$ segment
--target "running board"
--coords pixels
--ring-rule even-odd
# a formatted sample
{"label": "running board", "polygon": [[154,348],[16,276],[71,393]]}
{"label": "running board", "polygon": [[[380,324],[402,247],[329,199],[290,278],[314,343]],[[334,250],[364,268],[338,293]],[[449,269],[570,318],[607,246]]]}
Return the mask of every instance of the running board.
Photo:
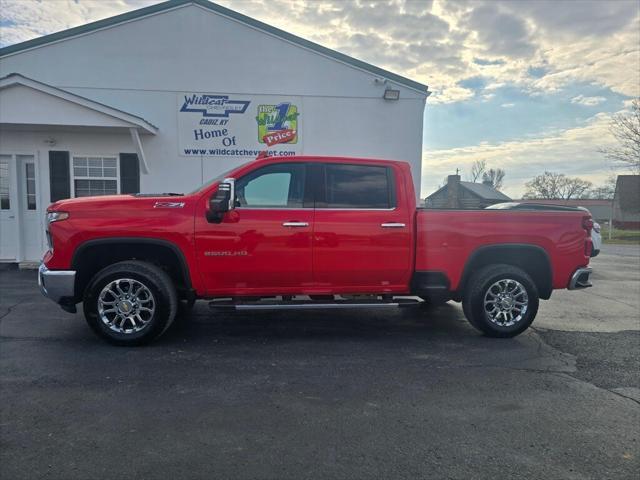
{"label": "running board", "polygon": [[212,309],[218,309],[244,311],[251,310],[297,310],[320,309],[343,309],[366,308],[394,308],[413,305],[418,305],[421,301],[410,299],[395,299],[392,301],[366,301],[338,300],[329,302],[307,301],[267,301],[245,302],[221,301],[211,301],[208,306]]}

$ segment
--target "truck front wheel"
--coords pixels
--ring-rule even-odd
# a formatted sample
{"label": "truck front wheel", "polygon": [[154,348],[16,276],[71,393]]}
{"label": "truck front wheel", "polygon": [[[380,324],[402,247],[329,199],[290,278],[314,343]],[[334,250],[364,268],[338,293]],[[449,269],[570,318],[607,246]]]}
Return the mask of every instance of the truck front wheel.
{"label": "truck front wheel", "polygon": [[144,262],[131,260],[120,262],[106,267],[95,275],[86,290],[83,300],[83,306],[86,320],[94,332],[107,341],[116,345],[133,346],[147,343],[161,335],[172,323],[176,315],[178,301],[175,288],[169,276],[157,266]]}
{"label": "truck front wheel", "polygon": [[471,324],[487,336],[504,338],[513,337],[521,333],[529,327],[535,318],[538,309],[539,297],[536,285],[526,272],[515,266],[503,264],[487,265],[474,273],[467,284],[463,299],[463,308],[465,315]]}

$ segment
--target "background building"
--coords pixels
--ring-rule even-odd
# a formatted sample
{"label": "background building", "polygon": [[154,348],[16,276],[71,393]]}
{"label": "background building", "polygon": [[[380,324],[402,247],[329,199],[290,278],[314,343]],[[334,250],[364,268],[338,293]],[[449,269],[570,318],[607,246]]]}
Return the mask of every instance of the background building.
{"label": "background building", "polygon": [[640,229],[640,175],[620,175],[617,177],[616,188],[614,198],[614,210],[613,221],[614,227],[624,229]]}
{"label": "background building", "polygon": [[192,190],[204,181],[251,159],[266,148],[264,135],[285,136],[286,141],[269,149],[278,154],[339,155],[385,158],[410,162],[419,195],[424,105],[429,92],[426,86],[323,47],[204,0],[175,0],[0,49],[0,259],[6,261],[37,260],[44,249],[43,220],[47,204],[62,198],[96,194]]}
{"label": "background building", "polygon": [[481,209],[497,203],[510,202],[510,198],[497,190],[487,183],[480,183],[461,181],[459,175],[450,175],[446,178],[448,183],[430,195],[425,200],[425,207],[430,208],[474,209]]}

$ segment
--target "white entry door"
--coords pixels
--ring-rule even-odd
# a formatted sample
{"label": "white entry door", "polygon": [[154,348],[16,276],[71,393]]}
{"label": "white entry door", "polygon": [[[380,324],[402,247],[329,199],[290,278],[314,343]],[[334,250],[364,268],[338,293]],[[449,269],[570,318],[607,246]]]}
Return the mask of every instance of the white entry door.
{"label": "white entry door", "polygon": [[11,155],[0,154],[0,261],[16,261],[18,257],[18,204],[17,189],[16,168],[13,156]]}
{"label": "white entry door", "polygon": [[36,261],[40,259],[45,249],[43,232],[44,224],[39,187],[39,171],[37,159],[34,155],[24,154],[0,154],[0,261]]}

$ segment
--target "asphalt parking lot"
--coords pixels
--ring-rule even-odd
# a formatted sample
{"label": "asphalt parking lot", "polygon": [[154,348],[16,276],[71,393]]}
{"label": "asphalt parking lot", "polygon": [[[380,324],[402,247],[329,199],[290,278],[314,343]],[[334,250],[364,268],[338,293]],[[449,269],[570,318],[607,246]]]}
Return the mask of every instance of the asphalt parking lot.
{"label": "asphalt parking lot", "polygon": [[108,346],[92,335],[80,314],[68,315],[38,294],[35,271],[0,270],[0,434],[0,475],[2,479],[172,478],[235,479],[508,478],[593,479],[636,478],[640,470],[640,247],[606,245],[602,254],[593,260],[595,287],[581,292],[556,292],[551,300],[543,303],[533,328],[513,340],[486,339],[467,324],[457,303],[435,309],[417,308],[332,312],[210,314],[206,303],[199,304],[191,318],[148,347],[132,349]]}

